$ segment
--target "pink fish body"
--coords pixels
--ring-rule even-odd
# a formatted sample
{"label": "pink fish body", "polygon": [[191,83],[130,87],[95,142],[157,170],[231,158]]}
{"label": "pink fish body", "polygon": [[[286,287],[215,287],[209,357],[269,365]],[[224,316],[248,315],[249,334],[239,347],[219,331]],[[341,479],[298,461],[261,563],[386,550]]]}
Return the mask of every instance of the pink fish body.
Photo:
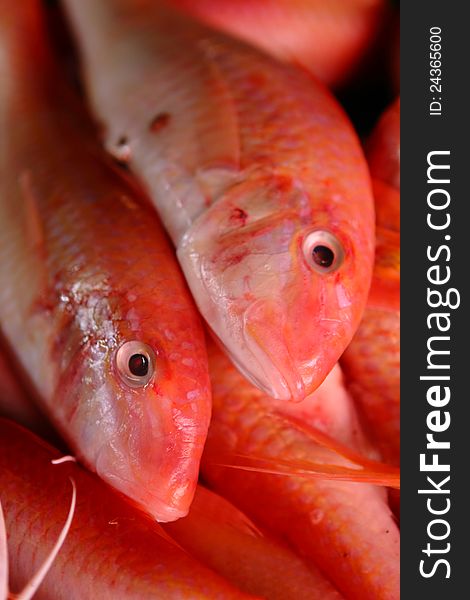
{"label": "pink fish body", "polygon": [[251,48],[165,10],[158,1],[63,0],[82,51],[83,67],[93,113],[104,128],[106,148],[127,164],[145,184],[177,248],[177,255],[197,304],[210,327],[235,364],[254,383],[276,399],[302,399],[320,384],[346,347],[358,325],[367,295],[373,262],[373,205],[368,173],[358,140],[342,110],[324,87],[299,70],[281,64]]}

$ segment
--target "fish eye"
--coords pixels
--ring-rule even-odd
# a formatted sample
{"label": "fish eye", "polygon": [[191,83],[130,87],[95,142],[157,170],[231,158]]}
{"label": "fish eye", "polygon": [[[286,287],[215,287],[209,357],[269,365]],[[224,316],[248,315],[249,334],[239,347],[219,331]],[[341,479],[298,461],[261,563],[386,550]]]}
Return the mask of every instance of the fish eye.
{"label": "fish eye", "polygon": [[149,345],[139,341],[129,341],[121,345],[116,354],[116,366],[119,374],[123,382],[130,387],[137,388],[145,386],[152,378],[155,372],[155,353]]}
{"label": "fish eye", "polygon": [[340,242],[332,233],[322,230],[317,230],[309,233],[305,238],[303,242],[303,251],[306,262],[312,269],[322,274],[329,273],[339,268],[344,260],[344,251]]}

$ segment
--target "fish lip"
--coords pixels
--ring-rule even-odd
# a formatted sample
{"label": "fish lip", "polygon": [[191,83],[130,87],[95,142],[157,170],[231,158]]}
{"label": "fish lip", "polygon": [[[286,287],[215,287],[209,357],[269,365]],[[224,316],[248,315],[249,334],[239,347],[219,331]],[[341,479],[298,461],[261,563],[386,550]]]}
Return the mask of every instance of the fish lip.
{"label": "fish lip", "polygon": [[[150,513],[155,520],[162,523],[172,522],[184,517],[189,513],[189,508],[184,510],[174,507],[162,502],[162,506],[165,508],[159,509],[158,504],[153,506]],[[148,503],[143,505],[146,512],[149,512]]]}
{"label": "fish lip", "polygon": [[[246,367],[245,363],[239,360],[240,359],[225,346],[224,347],[232,362],[245,378],[251,383],[265,393],[276,400],[281,400],[285,401],[290,400],[291,396],[284,378],[278,370],[276,370],[276,377],[272,379],[267,378],[263,380],[259,375],[261,374],[256,375]],[[261,372],[261,368],[256,357],[250,352],[250,353]],[[274,385],[273,381],[279,381],[280,385]]]}
{"label": "fish lip", "polygon": [[[292,358],[287,344],[283,338],[267,340],[264,336],[260,336],[265,343],[260,343],[255,334],[257,330],[256,313],[259,309],[263,310],[267,305],[260,299],[249,306],[244,315],[242,335],[245,345],[258,368],[256,375],[251,371],[250,377],[256,381],[257,385],[276,400],[291,401],[299,402],[305,398],[306,394],[305,384]],[[269,342],[277,347],[278,357],[274,357],[268,346]],[[276,324],[272,323],[275,329]]]}
{"label": "fish lip", "polygon": [[[242,348],[238,345],[235,351],[224,343],[218,335],[212,330],[213,335],[242,375],[256,387],[269,396],[276,400],[283,401],[292,401],[299,402],[305,398],[306,394],[304,382],[290,359],[284,371],[291,370],[290,378],[277,366],[270,355],[254,338],[249,331],[250,327],[247,320],[248,309],[245,314],[242,332],[243,344]],[[244,351],[248,351],[249,359],[244,361],[240,356]],[[289,355],[288,350],[285,346],[284,355]]]}
{"label": "fish lip", "polygon": [[158,522],[172,522],[188,515],[189,508],[179,508],[168,502],[163,498],[147,492],[143,492],[143,486],[140,490],[137,484],[110,473],[106,475],[99,473],[100,476],[110,485],[128,498],[142,510],[153,518]]}
{"label": "fish lip", "polygon": [[[263,348],[248,332],[244,332],[244,336],[246,344],[250,351],[251,356],[256,359],[258,365],[260,370],[255,378],[258,386],[276,400],[301,402],[306,395],[304,384],[300,376],[295,369],[292,376],[288,378],[274,362],[268,351]],[[261,373],[266,377],[265,382],[259,380]]]}

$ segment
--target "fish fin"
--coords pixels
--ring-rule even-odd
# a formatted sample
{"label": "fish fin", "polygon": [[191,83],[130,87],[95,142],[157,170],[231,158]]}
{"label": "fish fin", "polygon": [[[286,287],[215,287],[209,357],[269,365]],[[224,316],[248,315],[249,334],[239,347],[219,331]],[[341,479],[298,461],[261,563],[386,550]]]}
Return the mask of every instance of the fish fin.
{"label": "fish fin", "polygon": [[38,192],[34,185],[32,174],[29,169],[25,169],[19,176],[18,183],[20,189],[23,202],[21,207],[22,211],[23,225],[25,229],[25,236],[29,243],[28,255],[32,263],[33,272],[37,280],[40,293],[35,297],[31,307],[32,313],[50,309],[51,305],[51,293],[53,295],[50,285],[50,281],[47,263],[48,256],[46,244],[46,238],[44,222],[41,213]]}
{"label": "fish fin", "polygon": [[[240,148],[239,125],[233,97],[221,70],[216,61],[217,43],[212,40],[205,39],[200,41],[198,45],[204,58],[204,62],[206,73],[206,80],[208,88],[203,104],[204,116],[200,132],[206,137],[203,142],[204,153],[200,156],[199,169],[204,169],[218,167],[227,167],[232,170],[240,168]],[[204,125],[211,124],[210,130],[206,132]]]}
{"label": "fish fin", "polygon": [[[240,145],[238,117],[233,96],[228,83],[218,64],[218,57],[226,51],[222,42],[204,28],[201,35],[198,25],[180,16],[159,9],[155,10],[158,21],[167,20],[167,25],[161,27],[162,32],[168,30],[168,36],[163,33],[151,42],[159,57],[158,85],[152,85],[154,114],[148,125],[147,135],[159,136],[169,162],[181,165],[194,174],[203,170],[226,166],[229,170],[238,169],[240,161]],[[187,49],[183,56],[175,51],[175,45],[185,45]],[[168,81],[167,89],[162,89],[160,81]],[[175,31],[180,31],[180,37],[175,39]],[[178,22],[174,25],[175,18]]]}
{"label": "fish fin", "polygon": [[35,575],[31,579],[22,591],[17,594],[10,594],[9,598],[12,600],[30,600],[34,595],[49,571],[59,552],[69,532],[75,511],[76,503],[76,485],[74,480],[70,478],[72,486],[72,495],[71,502],[67,518],[55,544]]}
{"label": "fish fin", "polygon": [[308,477],[321,479],[378,485],[396,489],[400,489],[400,469],[377,462],[377,468],[353,468],[341,465],[324,463],[318,463],[297,459],[284,459],[240,454],[236,453],[226,458],[220,457],[220,461],[214,462],[217,466],[255,472],[278,475]]}
{"label": "fish fin", "polygon": [[199,485],[193,502],[191,508],[191,514],[199,514],[205,519],[209,519],[223,525],[225,525],[242,532],[253,537],[264,537],[262,532],[256,526],[246,515],[227,500],[221,496]]}
{"label": "fish fin", "polygon": [[[369,459],[316,428],[280,411],[273,411],[273,414],[283,420],[288,422],[298,430],[305,434],[319,446],[327,449],[333,453],[332,461],[337,456],[340,463],[346,459],[351,465],[328,463],[317,463],[309,461],[295,459],[289,460],[279,458],[263,457],[252,455],[234,454],[221,466],[288,475],[306,475],[319,478],[370,483],[396,488],[400,487],[400,469],[378,461]],[[234,457],[248,461],[248,464],[237,464],[232,462]]]}
{"label": "fish fin", "polygon": [[381,471],[390,469],[394,473],[396,468],[381,462],[368,458],[315,427],[302,421],[291,415],[285,413],[280,410],[274,410],[273,414],[284,420],[289,422],[293,426],[307,435],[316,443],[320,446],[330,450],[342,458],[347,460],[354,464],[366,469],[378,470]]}
{"label": "fish fin", "polygon": [[0,600],[7,600],[8,596],[8,558],[7,539],[5,523],[1,501],[0,504]]}

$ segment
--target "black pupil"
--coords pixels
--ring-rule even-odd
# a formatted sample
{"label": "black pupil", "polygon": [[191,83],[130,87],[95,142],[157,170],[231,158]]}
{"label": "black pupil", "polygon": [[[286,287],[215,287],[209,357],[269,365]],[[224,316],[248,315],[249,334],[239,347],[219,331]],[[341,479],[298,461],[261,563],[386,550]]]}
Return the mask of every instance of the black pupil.
{"label": "black pupil", "polygon": [[312,256],[315,263],[320,266],[326,268],[330,267],[334,261],[334,254],[332,250],[326,246],[318,245],[313,248],[312,252]]}
{"label": "black pupil", "polygon": [[148,358],[144,355],[140,354],[135,354],[130,357],[128,364],[129,370],[133,376],[143,377],[148,374],[149,364]]}

